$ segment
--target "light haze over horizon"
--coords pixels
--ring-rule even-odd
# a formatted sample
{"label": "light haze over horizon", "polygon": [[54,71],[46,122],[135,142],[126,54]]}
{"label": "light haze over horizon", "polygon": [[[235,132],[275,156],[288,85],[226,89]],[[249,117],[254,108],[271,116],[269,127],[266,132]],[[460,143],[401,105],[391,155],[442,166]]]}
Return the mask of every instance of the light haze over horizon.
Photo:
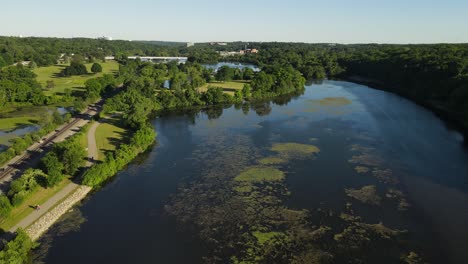
{"label": "light haze over horizon", "polygon": [[405,0],[382,1],[360,0],[351,1],[339,0],[324,1],[308,0],[291,0],[287,1],[269,0],[241,0],[229,2],[209,0],[180,0],[166,1],[154,0],[112,1],[106,0],[98,1],[84,0],[73,2],[53,0],[25,0],[2,3],[2,14],[0,18],[0,35],[6,36],[75,37],[97,37],[106,36],[114,39],[179,41],[190,42],[233,41],[262,41],[327,43],[468,43],[468,1],[456,0],[437,1]]}

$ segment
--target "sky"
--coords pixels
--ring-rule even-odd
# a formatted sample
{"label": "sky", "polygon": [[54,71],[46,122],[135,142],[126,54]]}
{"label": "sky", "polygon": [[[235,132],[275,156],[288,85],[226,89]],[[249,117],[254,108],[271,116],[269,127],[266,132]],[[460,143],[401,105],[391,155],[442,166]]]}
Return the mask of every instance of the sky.
{"label": "sky", "polygon": [[235,1],[209,0],[84,0],[75,1],[57,0],[1,0],[0,35],[7,36],[79,37],[95,37],[106,36],[115,39],[138,40],[154,40],[196,42],[227,41],[267,41],[325,43],[468,43],[468,0],[442,0],[438,1],[426,0],[394,0],[390,1],[372,0],[239,0]]}

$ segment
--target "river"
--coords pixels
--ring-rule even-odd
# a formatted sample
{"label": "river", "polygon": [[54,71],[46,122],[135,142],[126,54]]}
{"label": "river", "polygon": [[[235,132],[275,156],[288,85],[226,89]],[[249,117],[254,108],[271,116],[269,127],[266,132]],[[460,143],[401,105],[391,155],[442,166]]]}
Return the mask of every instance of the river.
{"label": "river", "polygon": [[[307,224],[300,223],[302,229],[328,226],[330,235],[313,247],[334,255],[337,263],[345,256],[357,263],[394,263],[398,258],[418,256],[429,263],[463,263],[468,257],[468,152],[463,143],[463,136],[447,126],[431,112],[397,95],[349,82],[327,80],[320,83],[308,84],[303,95],[270,103],[228,107],[197,113],[176,113],[158,117],[152,122],[158,133],[158,144],[117,175],[114,180],[90,196],[60,221],[40,240],[41,246],[33,252],[35,261],[49,263],[205,263],[218,256],[222,262],[240,254],[236,246],[226,246],[222,237],[237,238],[240,231],[227,231],[233,221],[244,221],[249,215],[243,207],[236,207],[233,202],[250,192],[239,189],[239,184],[249,184],[235,177],[250,168],[268,168],[285,173],[284,182],[256,186],[276,194],[281,204],[291,212],[306,211]],[[291,220],[275,234],[289,234],[297,225]],[[242,226],[242,231],[251,235],[257,226]],[[370,243],[354,233],[370,233]],[[353,243],[359,245],[355,251],[347,252]],[[268,228],[275,225],[268,219]],[[268,203],[261,208],[269,211]]]}

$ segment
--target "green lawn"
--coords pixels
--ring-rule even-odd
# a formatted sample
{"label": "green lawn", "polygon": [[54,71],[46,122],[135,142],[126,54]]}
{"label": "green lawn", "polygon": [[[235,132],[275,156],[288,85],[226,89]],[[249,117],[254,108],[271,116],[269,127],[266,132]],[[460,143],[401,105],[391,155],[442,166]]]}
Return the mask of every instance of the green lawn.
{"label": "green lawn", "polygon": [[[108,61],[104,63],[99,63],[102,65],[103,71],[102,73],[76,76],[64,77],[60,76],[61,71],[68,65],[56,65],[44,67],[38,67],[32,71],[37,74],[37,81],[44,87],[46,87],[46,82],[49,80],[53,80],[55,84],[55,88],[45,89],[45,95],[51,95],[55,93],[63,93],[67,87],[68,88],[74,90],[80,90],[84,85],[85,81],[91,78],[99,77],[106,73],[113,73],[117,72],[119,68],[119,64],[115,61]],[[89,64],[85,64],[89,72],[91,72],[92,63],[87,63]]]}
{"label": "green lawn", "polygon": [[208,87],[219,87],[223,88],[224,92],[232,95],[234,94],[234,90],[238,90],[243,88],[246,83],[249,83],[249,81],[230,81],[224,82],[212,81],[197,89],[201,92],[207,91]]}
{"label": "green lawn", "polygon": [[36,116],[20,116],[16,117],[2,118],[0,120],[0,130],[7,131],[14,130],[18,128],[19,127],[31,125],[35,124],[40,119]]}
{"label": "green lawn", "polygon": [[100,120],[101,124],[97,127],[95,136],[96,140],[96,144],[99,152],[98,160],[104,160],[106,152],[113,151],[122,143],[126,143],[128,138],[128,131],[120,124],[120,120],[115,118],[104,118]]}

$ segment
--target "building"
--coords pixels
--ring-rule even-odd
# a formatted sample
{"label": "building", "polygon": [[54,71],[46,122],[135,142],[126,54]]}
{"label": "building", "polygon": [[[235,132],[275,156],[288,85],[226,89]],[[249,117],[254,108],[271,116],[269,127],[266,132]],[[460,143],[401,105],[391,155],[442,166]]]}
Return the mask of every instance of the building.
{"label": "building", "polygon": [[99,37],[96,39],[105,40],[111,41],[112,39],[112,37],[106,36],[101,36],[103,37]]}
{"label": "building", "polygon": [[214,46],[212,45],[226,46],[229,44],[225,42],[211,42],[210,45],[211,45]]}
{"label": "building", "polygon": [[194,43],[192,42],[187,42],[186,47],[190,47],[194,46]]}
{"label": "building", "polygon": [[259,53],[259,50],[257,49],[244,49],[246,50],[242,50],[238,53],[243,54],[255,54]]}

